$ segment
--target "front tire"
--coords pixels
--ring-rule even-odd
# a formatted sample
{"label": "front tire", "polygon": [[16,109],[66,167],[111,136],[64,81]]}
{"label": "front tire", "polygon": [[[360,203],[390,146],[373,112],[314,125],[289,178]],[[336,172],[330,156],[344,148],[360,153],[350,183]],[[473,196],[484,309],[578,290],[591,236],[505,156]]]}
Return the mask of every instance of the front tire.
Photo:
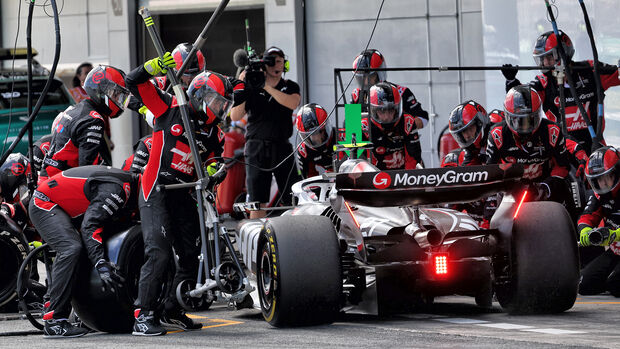
{"label": "front tire", "polygon": [[342,290],[342,272],[337,234],[332,223],[328,218],[320,216],[282,216],[267,220],[259,241],[259,247],[257,259],[257,279],[260,302],[263,315],[266,321],[277,327],[323,324],[333,322],[340,309]]}

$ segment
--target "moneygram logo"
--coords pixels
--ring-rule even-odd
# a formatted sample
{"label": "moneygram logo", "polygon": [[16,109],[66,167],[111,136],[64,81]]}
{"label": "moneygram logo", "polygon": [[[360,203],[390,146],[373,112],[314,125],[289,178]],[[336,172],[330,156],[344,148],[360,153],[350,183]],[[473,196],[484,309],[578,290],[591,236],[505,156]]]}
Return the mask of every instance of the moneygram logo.
{"label": "moneygram logo", "polygon": [[[487,171],[469,172],[462,173],[450,170],[442,174],[414,175],[406,173],[400,174],[396,174],[394,181],[394,186],[439,186],[443,184],[447,184],[462,183],[462,184],[486,181],[489,175]],[[377,188],[377,178],[381,173],[373,179],[373,183]]]}
{"label": "moneygram logo", "polygon": [[376,174],[374,178],[373,179],[373,185],[378,189],[384,189],[388,187],[391,183],[391,178],[388,174],[384,172],[379,172],[381,173]]}

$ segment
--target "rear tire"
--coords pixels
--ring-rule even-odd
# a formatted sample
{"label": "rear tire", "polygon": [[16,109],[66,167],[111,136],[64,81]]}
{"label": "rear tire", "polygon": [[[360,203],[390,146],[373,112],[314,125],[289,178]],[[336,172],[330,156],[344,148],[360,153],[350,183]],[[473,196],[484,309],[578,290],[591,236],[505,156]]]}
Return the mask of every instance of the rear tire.
{"label": "rear tire", "polygon": [[0,307],[13,300],[16,296],[17,277],[20,267],[29,252],[29,246],[22,233],[13,229],[8,225],[3,225],[0,229]]}
{"label": "rear tire", "polygon": [[263,315],[266,321],[277,327],[323,324],[333,322],[339,312],[342,293],[342,272],[337,234],[332,223],[328,218],[320,216],[282,216],[267,220],[259,241],[257,261],[257,279],[260,302]]}
{"label": "rear tire", "polygon": [[574,229],[569,214],[561,204],[553,202],[530,202],[523,205],[513,226],[511,260],[511,277],[508,283],[495,285],[499,304],[510,313],[532,314],[537,313],[558,313],[568,310],[573,306],[577,296],[579,277],[579,264]]}

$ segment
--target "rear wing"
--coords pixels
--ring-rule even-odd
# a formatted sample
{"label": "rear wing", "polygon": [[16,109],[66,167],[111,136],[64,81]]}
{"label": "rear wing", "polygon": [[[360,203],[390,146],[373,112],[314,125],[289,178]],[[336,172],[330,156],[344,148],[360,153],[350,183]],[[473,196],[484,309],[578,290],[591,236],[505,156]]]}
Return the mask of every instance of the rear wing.
{"label": "rear wing", "polygon": [[337,174],[335,187],[340,195],[346,200],[360,205],[382,207],[410,205],[425,205],[445,203],[470,202],[483,198],[498,192],[508,191],[517,186],[523,175],[523,166],[515,164],[492,165],[408,170],[398,170],[375,172],[343,173]]}

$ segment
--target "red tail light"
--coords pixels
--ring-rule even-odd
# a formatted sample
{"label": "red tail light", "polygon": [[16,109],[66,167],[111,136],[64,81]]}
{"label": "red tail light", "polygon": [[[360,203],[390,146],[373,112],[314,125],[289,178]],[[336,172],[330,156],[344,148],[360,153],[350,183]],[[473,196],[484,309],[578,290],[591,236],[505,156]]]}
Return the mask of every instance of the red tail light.
{"label": "red tail light", "polygon": [[517,218],[519,211],[527,195],[527,190],[525,190],[523,194],[516,210],[513,218]]}
{"label": "red tail light", "polygon": [[447,276],[449,271],[448,266],[448,255],[446,254],[434,254],[432,258],[432,262],[433,272],[435,276],[439,276],[442,277]]}

